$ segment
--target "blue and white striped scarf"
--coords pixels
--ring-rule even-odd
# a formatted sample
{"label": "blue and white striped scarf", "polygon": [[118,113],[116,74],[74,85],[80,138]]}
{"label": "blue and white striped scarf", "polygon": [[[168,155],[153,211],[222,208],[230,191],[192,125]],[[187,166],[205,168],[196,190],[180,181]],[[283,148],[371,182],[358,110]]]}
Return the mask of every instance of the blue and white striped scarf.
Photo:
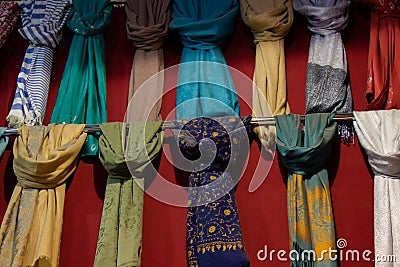
{"label": "blue and white striped scarf", "polygon": [[43,121],[47,101],[50,79],[53,56],[53,50],[58,44],[61,39],[61,29],[66,21],[69,10],[68,0],[27,0],[20,3],[21,10],[22,26],[19,32],[29,43],[17,80],[17,87],[15,97],[7,119],[11,128],[15,128],[19,127],[23,124],[34,125],[41,125]]}

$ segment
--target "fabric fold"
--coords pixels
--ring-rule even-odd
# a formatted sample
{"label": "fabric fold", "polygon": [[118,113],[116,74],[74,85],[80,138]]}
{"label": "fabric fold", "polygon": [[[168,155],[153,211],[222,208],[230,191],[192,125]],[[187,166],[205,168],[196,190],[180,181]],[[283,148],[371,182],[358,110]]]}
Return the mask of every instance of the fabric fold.
{"label": "fabric fold", "polygon": [[55,0],[27,0],[20,3],[22,23],[22,27],[19,32],[23,38],[29,41],[29,45],[26,51],[24,59],[17,80],[17,85],[16,92],[12,106],[7,118],[10,128],[18,128],[24,124],[31,125],[41,125],[43,121],[47,103],[54,49],[60,41],[62,36],[62,28],[66,21],[69,11],[68,0],[55,1]]}
{"label": "fabric fold", "polygon": [[0,4],[0,48],[3,46],[7,39],[9,35],[13,30],[18,20],[19,16],[19,6],[16,2],[12,1],[1,1]]}
{"label": "fabric fold", "polygon": [[[400,197],[399,195],[400,185],[400,123],[399,119],[400,114],[400,110],[387,110],[383,111],[354,112],[355,121],[354,126],[360,143],[367,154],[369,163],[374,174],[374,233],[375,255],[393,255],[397,260],[400,256],[400,227],[398,223],[400,220],[400,209],[398,203],[400,203]],[[383,266],[387,267],[398,266],[395,262],[375,262],[375,266]]]}
{"label": "fabric fold", "polygon": [[[164,56],[162,46],[167,37],[170,18],[170,0],[158,0],[144,1],[128,0],[125,6],[127,17],[127,21],[126,26],[128,39],[132,40],[133,45],[136,48],[132,66],[129,87],[128,101],[133,101],[129,103],[135,110],[141,110],[140,114],[129,109],[128,112],[135,113],[140,116],[136,120],[146,121],[150,117],[154,120],[160,120],[161,102],[163,90],[164,76],[161,72],[164,68]],[[139,93],[138,89],[143,85],[144,92]],[[132,100],[132,96],[137,93],[136,97]]]}
{"label": "fabric fold", "polygon": [[239,115],[240,108],[233,81],[222,52],[220,46],[227,37],[231,34],[239,8],[237,0],[219,1],[211,1],[203,0],[197,1],[175,0],[173,4],[172,20],[169,26],[170,30],[175,30],[178,34],[184,47],[182,52],[180,70],[179,68],[176,102],[176,113],[177,119],[192,118],[203,116],[215,117]]}
{"label": "fabric fold", "polygon": [[[74,36],[70,48],[68,57],[54,108],[50,121],[53,123],[73,123],[98,124],[107,121],[106,96],[105,57],[105,46],[103,32],[110,22],[112,7],[107,0],[73,0],[73,4],[67,24],[70,30],[74,32]],[[81,154],[83,156],[92,155],[96,155],[98,151],[98,135],[93,134],[88,137]]]}
{"label": "fabric fold", "polygon": [[[306,0],[293,0],[293,8],[298,12],[306,17],[307,22],[307,26],[311,33],[306,81],[306,113],[323,113],[327,112],[348,113],[353,111],[353,103],[350,86],[347,58],[340,31],[344,30],[348,25],[350,0],[324,0],[320,1]],[[340,122],[338,126],[339,135],[343,137],[345,142],[349,142],[352,131],[352,123]]]}
{"label": "fabric fold", "polygon": [[65,182],[74,172],[77,165],[79,152],[86,139],[86,133],[83,133],[84,125],[51,125],[31,127],[23,126],[18,129],[18,136],[14,143],[13,151],[14,155],[13,166],[18,182],[14,189],[0,229],[0,266],[49,266],[54,267],[58,266],[59,250],[61,238],[65,192],[66,187]]}
{"label": "fabric fold", "polygon": [[315,254],[305,258],[300,257],[291,261],[291,266],[337,266],[336,262],[329,258],[327,251],[336,249],[334,223],[326,161],[330,153],[332,145],[332,140],[335,135],[336,124],[332,119],[335,113],[329,114],[306,114],[304,125],[304,131],[302,133],[300,116],[295,114],[281,115],[275,117],[277,136],[276,144],[283,163],[289,172],[287,188],[288,218],[291,250],[296,250],[301,257],[303,250],[313,250]]}
{"label": "fabric fold", "polygon": [[[288,33],[293,22],[293,12],[291,0],[270,1],[254,0],[241,0],[240,3],[242,19],[245,23],[252,31],[256,48],[255,68],[253,78],[253,117],[267,117],[291,113],[287,100],[286,91],[286,73],[284,43],[284,37]],[[256,126],[253,130],[257,135],[263,145],[263,148],[271,154],[275,151],[275,126]]]}
{"label": "fabric fold", "polygon": [[[99,267],[119,266],[129,267],[140,266],[142,231],[142,224],[144,193],[144,180],[151,175],[151,171],[146,169],[161,150],[163,135],[161,129],[162,121],[151,121],[147,122],[137,122],[128,126],[122,123],[104,123],[100,125],[102,132],[99,142],[99,158],[108,173],[107,184],[96,252],[94,266]],[[129,134],[125,128],[129,126]]]}

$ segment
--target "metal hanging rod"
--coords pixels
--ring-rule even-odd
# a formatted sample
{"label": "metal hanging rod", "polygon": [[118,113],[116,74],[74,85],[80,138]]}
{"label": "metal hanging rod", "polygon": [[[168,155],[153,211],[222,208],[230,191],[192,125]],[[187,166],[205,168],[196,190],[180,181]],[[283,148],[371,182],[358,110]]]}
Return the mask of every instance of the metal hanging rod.
{"label": "metal hanging rod", "polygon": [[[261,125],[271,125],[275,124],[275,118],[273,117],[261,117],[257,118],[252,118],[250,122],[250,124],[254,126]],[[353,113],[339,113],[341,114],[336,114],[333,119],[335,121],[353,121],[354,119]],[[92,132],[100,132],[101,130],[99,125],[97,124],[94,124],[90,125],[86,125],[84,129],[84,131],[89,133]],[[177,126],[171,121],[164,121],[162,125],[163,130],[171,128],[175,128]],[[18,133],[17,129],[6,129],[4,133],[4,135],[14,135],[18,134]],[[305,115],[301,115],[300,118],[301,121],[304,122]]]}

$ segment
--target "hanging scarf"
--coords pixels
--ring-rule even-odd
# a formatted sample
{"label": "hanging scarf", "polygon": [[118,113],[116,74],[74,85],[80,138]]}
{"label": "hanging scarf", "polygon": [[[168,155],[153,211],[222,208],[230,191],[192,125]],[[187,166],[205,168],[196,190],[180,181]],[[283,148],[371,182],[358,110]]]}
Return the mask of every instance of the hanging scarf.
{"label": "hanging scarf", "polygon": [[169,26],[171,30],[176,30],[178,33],[184,46],[181,59],[181,63],[178,78],[178,85],[176,95],[176,113],[177,119],[192,118],[203,116],[215,117],[228,115],[233,116],[239,114],[239,105],[238,98],[235,91],[233,82],[226,64],[226,62],[219,45],[231,34],[238,10],[238,0],[214,1],[201,0],[197,1],[175,0],[173,4],[172,20]]}
{"label": "hanging scarf", "polygon": [[[188,207],[187,218],[187,254],[189,267],[213,267],[217,266],[242,267],[249,267],[249,261],[244,250],[244,246],[233,187],[239,177],[234,177],[235,172],[229,172],[239,157],[241,144],[247,136],[245,125],[249,127],[250,117],[245,118],[242,122],[239,118],[229,117],[224,117],[217,120],[205,118],[192,119],[183,125],[176,124],[181,129],[174,133],[178,138],[179,147],[186,158],[194,160],[190,170],[200,169],[196,172],[192,172],[189,177]],[[211,160],[207,167],[203,166],[205,160]],[[212,151],[212,160],[206,155]],[[208,146],[211,141],[216,147]]]}
{"label": "hanging scarf", "polygon": [[[255,68],[253,78],[253,116],[258,117],[266,117],[290,113],[290,111],[286,96],[286,75],[284,45],[284,37],[289,31],[293,21],[293,12],[292,5],[290,0],[271,1],[253,0],[241,0],[241,13],[243,21],[250,27],[253,33],[256,46],[256,51]],[[270,145],[275,141],[275,127],[256,126],[253,130],[258,136],[264,148],[271,152],[276,149]]]}
{"label": "hanging scarf", "polygon": [[0,159],[3,154],[7,146],[9,138],[7,137],[9,136],[5,136],[5,130],[8,128],[0,127]]}
{"label": "hanging scarf", "polygon": [[[50,121],[53,123],[75,123],[98,124],[107,121],[106,100],[105,57],[105,48],[103,32],[109,23],[111,17],[112,5],[109,5],[109,0],[73,0],[73,5],[67,25],[75,34],[72,41],[67,61],[54,108]],[[89,155],[96,155],[98,151],[98,135],[89,135],[82,152],[82,156]]]}
{"label": "hanging scarf", "polygon": [[0,4],[0,48],[3,46],[7,39],[9,35],[13,30],[18,20],[19,14],[19,9],[18,4],[13,1],[1,1]]}
{"label": "hanging scarf", "polygon": [[366,97],[368,104],[365,110],[394,109],[400,109],[400,61],[399,57],[400,53],[400,44],[396,42],[400,37],[400,2],[396,1],[366,0],[359,0],[372,8],[370,19],[370,37],[368,61],[368,71]]}
{"label": "hanging scarf", "polygon": [[336,129],[336,123],[332,121],[333,114],[317,114],[310,114],[305,116],[304,137],[301,128],[300,116],[293,114],[276,116],[277,147],[282,157],[282,161],[289,171],[287,186],[288,215],[291,250],[296,250],[300,256],[304,250],[314,250],[316,254],[316,259],[323,257],[323,259],[313,262],[313,259],[304,259],[300,258],[291,262],[291,267],[304,266],[336,266],[336,261],[330,261],[327,253],[322,252],[335,249],[335,233],[329,186],[328,175],[325,162],[330,153],[333,139]]}
{"label": "hanging scarf", "polygon": [[[342,40],[340,32],[345,29],[348,23],[350,0],[325,0],[321,1],[305,0],[293,0],[293,5],[294,9],[306,17],[308,24],[308,29],[312,32],[309,50],[308,65],[306,81],[306,113],[323,113],[328,112],[345,113],[352,112],[353,108],[353,104],[348,73],[346,52]],[[351,133],[352,124],[344,122],[338,125],[338,131],[345,141],[349,141]]]}
{"label": "hanging scarf", "polygon": [[102,135],[99,142],[100,150],[99,157],[103,165],[109,173],[106,190],[97,246],[94,267],[102,266],[106,267],[111,266],[140,266],[141,245],[142,237],[142,223],[144,188],[144,180],[146,177],[146,168],[158,154],[161,148],[162,142],[161,121],[153,121],[151,122],[139,122],[130,125],[126,147],[124,150],[125,130],[125,124],[119,123],[109,123],[101,124]]}
{"label": "hanging scarf", "polygon": [[[127,31],[128,37],[133,43],[136,49],[132,67],[130,79],[128,100],[131,100],[132,97],[142,84],[147,81],[146,87],[145,97],[139,97],[132,104],[135,110],[140,110],[141,120],[146,121],[148,115],[154,119],[160,119],[161,99],[163,91],[164,77],[158,73],[164,69],[164,57],[162,47],[168,32],[168,26],[170,19],[170,9],[169,11],[170,0],[153,0],[149,1],[145,0],[127,0],[125,7],[127,18]],[[158,76],[152,77],[155,73]],[[146,81],[151,77],[151,80]]]}
{"label": "hanging scarf", "polygon": [[21,11],[22,27],[19,31],[23,38],[29,41],[29,45],[26,52],[17,81],[17,88],[13,103],[7,119],[9,122],[9,127],[16,128],[20,127],[24,123],[30,125],[41,125],[43,120],[46,107],[50,80],[53,56],[53,49],[57,46],[61,39],[62,32],[61,30],[66,20],[68,13],[68,0],[57,1],[55,0],[27,0],[20,3]]}
{"label": "hanging scarf", "polygon": [[[392,110],[388,111],[354,112],[355,119],[354,126],[359,140],[366,153],[374,175],[374,211],[375,255],[394,255],[396,259],[400,259],[400,227],[399,223],[400,219],[400,197],[399,193],[400,187],[400,120],[398,119],[400,115],[400,110]],[[377,263],[376,266],[398,266],[398,264],[391,262],[385,263]]]}
{"label": "hanging scarf", "polygon": [[58,263],[61,235],[66,184],[65,182],[75,171],[80,150],[85,141],[86,135],[83,131],[84,125],[50,125],[33,127],[24,126],[18,129],[18,135],[13,148],[14,158],[13,167],[18,180],[12,195],[0,229],[0,265],[5,267],[18,266],[47,266],[56,267]]}

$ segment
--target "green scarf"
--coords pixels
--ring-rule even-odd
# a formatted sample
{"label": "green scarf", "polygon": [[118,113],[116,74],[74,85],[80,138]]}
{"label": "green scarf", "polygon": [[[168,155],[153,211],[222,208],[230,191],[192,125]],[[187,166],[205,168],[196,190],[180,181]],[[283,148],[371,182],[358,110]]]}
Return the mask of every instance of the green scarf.
{"label": "green scarf", "polygon": [[102,266],[106,267],[111,266],[140,266],[140,259],[142,235],[142,222],[144,189],[144,180],[149,174],[146,168],[158,154],[161,148],[162,142],[161,121],[154,121],[150,122],[135,122],[135,124],[130,126],[127,138],[125,129],[126,125],[118,122],[101,124],[102,135],[99,140],[100,160],[109,174],[107,184],[95,260],[94,266],[98,267]]}
{"label": "green scarf", "polygon": [[[54,109],[51,118],[51,123],[76,123],[97,124],[107,121],[106,102],[105,56],[104,50],[105,50],[104,38],[102,33],[110,22],[112,6],[109,4],[109,0],[73,0],[73,6],[68,21],[68,26],[75,34],[73,38]],[[90,155],[96,155],[98,150],[98,136],[90,134],[82,150],[81,156]]]}
{"label": "green scarf", "polygon": [[7,146],[9,138],[7,138],[9,137],[4,135],[5,131],[8,128],[2,127],[0,127],[0,157],[2,156]]}

